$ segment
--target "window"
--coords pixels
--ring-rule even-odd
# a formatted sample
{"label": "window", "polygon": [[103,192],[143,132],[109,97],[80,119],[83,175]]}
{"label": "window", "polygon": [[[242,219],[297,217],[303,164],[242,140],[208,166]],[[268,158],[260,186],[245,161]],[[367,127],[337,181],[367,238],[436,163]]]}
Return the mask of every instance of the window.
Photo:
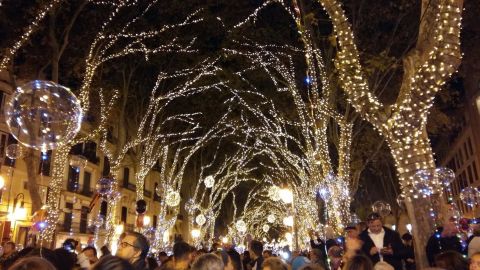
{"label": "window", "polygon": [[81,210],[80,225],[80,233],[87,233],[88,220],[88,216],[89,208],[85,206],[82,206]]}
{"label": "window", "polygon": [[41,153],[40,159],[39,172],[42,175],[46,176],[50,176],[51,163],[52,159],[52,150],[49,150],[45,153]]}
{"label": "window", "polygon": [[108,158],[106,157],[104,157],[103,168],[102,175],[105,176],[109,176],[110,172],[110,163]]}
{"label": "window", "polygon": [[6,100],[7,96],[6,93],[5,93],[2,91],[0,91],[0,114],[4,115],[5,105]]}
{"label": "window", "polygon": [[125,167],[124,170],[123,174],[124,180],[123,178],[124,187],[128,187],[129,185],[128,186],[129,182],[129,168]]}
{"label": "window", "polygon": [[67,185],[67,190],[71,192],[76,192],[78,189],[78,185],[79,175],[80,169],[76,167],[69,166],[68,180]]}
{"label": "window", "polygon": [[91,173],[87,171],[84,171],[83,186],[82,193],[87,196],[91,196],[92,195],[91,188]]}
{"label": "window", "polygon": [[470,184],[473,183],[475,179],[473,177],[472,168],[470,164],[467,169],[468,177],[468,181]]}
{"label": "window", "polygon": [[100,208],[100,215],[103,215],[105,217],[107,216],[108,204],[106,201],[102,201]]}
{"label": "window", "polygon": [[127,221],[128,210],[127,207],[122,207],[121,214],[121,222],[126,223]]}
{"label": "window", "polygon": [[73,203],[66,203],[66,205],[67,211],[65,211],[64,216],[64,222],[63,227],[64,231],[70,231],[70,230],[72,226],[72,219]]}
{"label": "window", "polygon": [[153,228],[156,228],[157,226],[157,216],[155,215],[153,215],[153,221],[152,225],[153,223]]}

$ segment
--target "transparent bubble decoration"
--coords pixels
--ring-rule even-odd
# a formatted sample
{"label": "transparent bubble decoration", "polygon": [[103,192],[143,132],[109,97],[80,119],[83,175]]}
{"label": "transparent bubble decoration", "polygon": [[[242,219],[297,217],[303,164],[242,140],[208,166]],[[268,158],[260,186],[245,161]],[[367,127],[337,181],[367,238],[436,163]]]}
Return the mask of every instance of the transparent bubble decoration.
{"label": "transparent bubble decoration", "polygon": [[247,227],[245,222],[242,220],[238,220],[235,225],[236,228],[238,232],[243,233],[245,233],[247,231]]}
{"label": "transparent bubble decoration", "polygon": [[47,81],[35,80],[17,88],[6,109],[6,122],[12,134],[18,141],[27,146],[43,152],[55,148],[72,140],[80,129],[82,118],[82,109],[79,101],[73,93],[67,88],[53,82]]}
{"label": "transparent bubble decoration", "polygon": [[99,195],[103,196],[107,196],[111,195],[114,189],[114,180],[111,178],[105,177],[100,179],[99,179],[96,186],[96,190]]}
{"label": "transparent bubble decoration", "polygon": [[206,217],[202,214],[199,214],[196,218],[195,220],[198,225],[200,226],[204,225],[206,221]]}
{"label": "transparent bubble decoration", "polygon": [[104,217],[102,215],[98,215],[94,221],[93,220],[93,225],[98,228],[101,227],[104,223]]}
{"label": "transparent bubble decoration", "polygon": [[23,157],[24,152],[22,147],[18,144],[11,144],[6,147],[5,153],[8,158],[13,160],[18,159]]}
{"label": "transparent bubble decoration", "polygon": [[423,197],[425,198],[442,191],[442,184],[440,183],[438,178],[436,172],[434,173],[430,170],[418,170],[413,177],[413,189],[414,193],[412,195],[415,197]]}
{"label": "transparent bubble decoration", "polygon": [[268,233],[268,232],[270,228],[271,227],[267,224],[264,224],[262,227],[263,232]]}
{"label": "transparent bubble decoration", "polygon": [[473,187],[465,187],[460,193],[460,198],[463,202],[471,207],[472,207],[477,204],[480,203],[480,195],[478,189]]}
{"label": "transparent bubble decoration", "polygon": [[377,201],[372,204],[372,211],[376,213],[377,213],[383,217],[387,216],[390,214],[391,210],[391,206],[387,203],[383,201]]}
{"label": "transparent bubble decoration", "polygon": [[326,187],[322,187],[318,189],[318,193],[319,195],[322,199],[322,200],[326,201],[330,200],[331,196],[331,194],[328,188]]}
{"label": "transparent bubble decoration", "polygon": [[435,171],[439,181],[444,187],[448,187],[455,179],[455,173],[452,169],[445,167],[440,167],[435,170]]}
{"label": "transparent bubble decoration", "polygon": [[274,223],[276,219],[275,215],[273,214],[269,214],[267,217],[267,221],[270,223]]}
{"label": "transparent bubble decoration", "polygon": [[210,175],[208,176],[204,179],[204,183],[205,187],[210,188],[212,188],[214,186],[215,182],[214,176]]}
{"label": "transparent bubble decoration", "polygon": [[281,199],[280,194],[280,190],[281,190],[278,186],[274,185],[272,187],[271,185],[268,191],[268,196],[269,196],[271,200],[276,202],[280,200]]}
{"label": "transparent bubble decoration", "polygon": [[179,205],[180,203],[180,196],[179,192],[175,191],[172,190],[167,193],[166,198],[165,200],[167,205],[171,207],[175,207]]}

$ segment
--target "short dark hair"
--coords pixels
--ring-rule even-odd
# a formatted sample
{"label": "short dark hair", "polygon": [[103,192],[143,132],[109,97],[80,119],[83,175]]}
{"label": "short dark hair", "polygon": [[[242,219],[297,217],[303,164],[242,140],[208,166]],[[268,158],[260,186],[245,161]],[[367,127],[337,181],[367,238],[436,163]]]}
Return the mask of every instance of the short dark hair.
{"label": "short dark hair", "polygon": [[133,244],[136,247],[141,250],[140,258],[145,259],[148,253],[149,249],[149,245],[148,241],[144,235],[137,232],[130,232],[126,234],[129,235],[136,237],[134,238],[136,238]]}
{"label": "short dark hair", "polygon": [[89,246],[85,247],[82,251],[82,253],[88,250],[92,250],[95,256],[97,256],[97,251],[95,247],[91,246]]}
{"label": "short dark hair", "polygon": [[263,243],[259,241],[255,240],[252,240],[250,243],[250,248],[254,254],[258,256],[262,256],[263,248]]}
{"label": "short dark hair", "polygon": [[243,270],[243,266],[240,254],[234,249],[232,248],[226,251],[231,261],[234,268],[234,270]]}
{"label": "short dark hair", "polygon": [[166,252],[162,251],[161,252],[160,251],[158,255],[161,256],[168,256],[168,254]]}
{"label": "short dark hair", "polygon": [[283,270],[288,270],[288,267],[286,263],[285,263],[280,259],[276,257],[272,257],[265,259],[262,266],[264,267],[262,268],[269,267],[270,269]]}
{"label": "short dark hair", "polygon": [[274,255],[273,254],[271,250],[264,250],[263,253],[266,253],[270,256]]}
{"label": "short dark hair", "polygon": [[216,255],[211,253],[209,254],[204,254],[196,258],[191,267],[192,270],[223,270],[224,268],[224,264],[220,258]]}
{"label": "short dark hair", "polygon": [[413,239],[412,235],[410,233],[406,233],[404,234],[403,234],[401,238],[402,238],[402,240],[408,241]]}
{"label": "short dark hair", "polygon": [[378,220],[382,221],[382,220],[381,216],[377,213],[373,212],[375,213],[372,213],[367,216],[367,220],[368,222],[376,220]]}
{"label": "short dark hair", "polygon": [[180,242],[175,243],[173,247],[173,255],[176,260],[184,258],[188,255],[193,252],[193,248],[187,243],[183,241],[178,241]]}
{"label": "short dark hair", "polygon": [[38,257],[32,257],[26,257],[19,260],[14,263],[9,269],[16,270],[30,269],[47,270],[54,270],[56,269],[54,265],[46,259]]}
{"label": "short dark hair", "polygon": [[98,261],[98,262],[93,265],[92,270],[134,270],[133,266],[127,261],[119,257],[111,255],[107,255],[103,257]]}

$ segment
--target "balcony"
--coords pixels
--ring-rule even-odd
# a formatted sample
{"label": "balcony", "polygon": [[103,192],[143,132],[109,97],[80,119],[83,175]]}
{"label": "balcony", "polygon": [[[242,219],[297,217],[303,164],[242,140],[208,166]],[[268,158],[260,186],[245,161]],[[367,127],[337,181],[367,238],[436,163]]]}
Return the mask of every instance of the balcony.
{"label": "balcony", "polygon": [[93,189],[89,186],[85,186],[79,185],[75,188],[75,183],[69,181],[67,184],[67,191],[74,193],[84,195],[82,196],[92,197],[94,193]]}

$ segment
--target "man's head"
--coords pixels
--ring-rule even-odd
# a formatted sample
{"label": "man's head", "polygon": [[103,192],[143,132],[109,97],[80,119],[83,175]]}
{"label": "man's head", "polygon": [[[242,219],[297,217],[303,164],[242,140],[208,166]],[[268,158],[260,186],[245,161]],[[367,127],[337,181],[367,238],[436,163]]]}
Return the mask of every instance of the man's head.
{"label": "man's head", "polygon": [[263,252],[263,257],[266,258],[272,257],[272,251],[270,250],[266,250],[264,251]]}
{"label": "man's head", "polygon": [[3,246],[4,254],[8,256],[9,255],[16,251],[16,246],[14,242],[9,241],[5,243],[4,244]]}
{"label": "man's head", "polygon": [[63,248],[71,252],[74,252],[76,250],[77,246],[79,243],[75,239],[69,238],[65,240],[63,244]]}
{"label": "man's head", "polygon": [[345,229],[345,234],[347,238],[357,238],[359,236],[359,232],[360,233],[355,225],[348,225]]}
{"label": "man's head", "polygon": [[130,261],[131,264],[139,260],[145,260],[147,254],[149,249],[149,245],[147,239],[142,234],[135,232],[128,232],[125,236],[120,243],[119,248],[117,251],[116,255],[122,258]]}
{"label": "man's head", "polygon": [[412,244],[413,238],[411,234],[410,233],[406,233],[401,236],[403,237],[401,237],[404,244],[404,245],[411,246]]}
{"label": "man's head", "polygon": [[193,247],[188,244],[188,243],[181,241],[176,243],[175,243],[173,247],[173,255],[175,262],[178,262],[183,261],[189,264],[192,259],[193,251],[194,251]]}
{"label": "man's head", "polygon": [[166,252],[163,251],[159,253],[158,257],[160,261],[162,264],[169,259],[169,257]]}
{"label": "man's head", "polygon": [[470,257],[470,263],[469,270],[480,270],[480,252],[478,252],[474,254]]}
{"label": "man's head", "polygon": [[376,213],[372,213],[367,217],[368,227],[371,233],[376,234],[377,234],[381,232],[383,228],[383,225],[382,220],[380,215]]}
{"label": "man's head", "polygon": [[250,257],[253,259],[255,259],[262,256],[263,249],[263,245],[260,241],[254,240],[253,239],[250,243],[249,248]]}
{"label": "man's head", "polygon": [[368,226],[367,226],[366,222],[362,222],[364,221],[357,223],[356,227],[359,232],[362,232],[367,229]]}
{"label": "man's head", "polygon": [[93,264],[98,261],[97,252],[96,248],[91,246],[86,246],[82,251],[82,252],[89,260],[91,264]]}
{"label": "man's head", "polygon": [[224,264],[221,258],[211,253],[209,254],[204,254],[200,256],[196,259],[192,265],[191,270],[223,270],[224,268]]}

